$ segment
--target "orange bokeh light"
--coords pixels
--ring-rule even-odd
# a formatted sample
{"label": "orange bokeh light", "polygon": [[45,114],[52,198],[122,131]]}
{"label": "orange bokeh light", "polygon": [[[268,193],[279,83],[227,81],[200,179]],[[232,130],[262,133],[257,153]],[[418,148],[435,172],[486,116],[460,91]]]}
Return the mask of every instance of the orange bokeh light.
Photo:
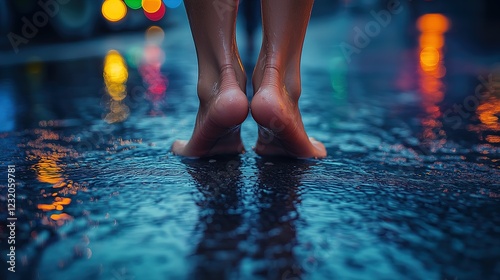
{"label": "orange bokeh light", "polygon": [[431,32],[424,32],[426,33],[422,33],[419,39],[419,42],[421,46],[432,46],[436,48],[442,48],[444,45],[444,39],[441,33]]}
{"label": "orange bokeh light", "polygon": [[438,50],[436,48],[432,47],[425,47],[420,53],[420,58],[421,62],[423,65],[432,67],[437,66],[440,61],[440,54]]}
{"label": "orange bokeh light", "polygon": [[493,144],[494,143],[500,143],[500,136],[496,135],[489,135],[485,137],[487,138],[486,139],[488,142]]}
{"label": "orange bokeh light", "polygon": [[166,8],[164,4],[160,0],[160,4],[161,4],[159,9],[152,13],[150,13],[145,10],[144,14],[145,14],[146,17],[152,21],[157,21],[161,20],[164,16],[166,12]]}
{"label": "orange bokeh light", "polygon": [[150,13],[155,13],[160,9],[162,5],[162,1],[160,0],[142,0],[142,6],[145,12]]}
{"label": "orange bokeh light", "polygon": [[442,33],[446,32],[449,28],[450,23],[447,17],[441,14],[425,14],[418,19],[417,24],[418,29],[422,32],[433,32]]}
{"label": "orange bokeh light", "polygon": [[500,99],[493,98],[482,104],[477,108],[478,116],[479,120],[490,129],[496,131],[500,131],[500,123],[498,115],[500,115]]}
{"label": "orange bokeh light", "polygon": [[448,31],[449,25],[449,21],[444,15],[438,14],[425,14],[418,19],[417,24],[417,28],[422,32],[419,38],[419,59],[420,63],[419,80],[419,86],[422,97],[423,106],[428,116],[421,121],[424,128],[422,136],[426,139],[431,139],[435,140],[440,139],[439,145],[443,145],[446,141],[444,138],[437,138],[444,135],[444,131],[441,129],[442,125],[438,119],[442,114],[440,108],[437,104],[444,99],[444,84],[441,79],[446,75],[446,69],[443,62],[443,48],[445,44],[444,32]]}
{"label": "orange bokeh light", "polygon": [[39,209],[45,211],[55,210],[56,209],[55,205],[49,204],[38,204],[37,207]]}
{"label": "orange bokeh light", "polygon": [[49,217],[53,220],[58,221],[62,221],[73,220],[73,218],[72,216],[65,213],[60,213],[62,214],[53,214]]}

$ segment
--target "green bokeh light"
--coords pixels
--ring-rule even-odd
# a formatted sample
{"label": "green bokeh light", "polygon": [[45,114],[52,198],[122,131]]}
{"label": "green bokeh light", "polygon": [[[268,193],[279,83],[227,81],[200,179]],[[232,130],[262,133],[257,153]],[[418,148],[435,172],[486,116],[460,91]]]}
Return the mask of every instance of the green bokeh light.
{"label": "green bokeh light", "polygon": [[333,91],[333,97],[338,101],[345,101],[347,98],[347,89],[348,91],[347,76],[348,66],[344,57],[339,55],[333,57],[330,64],[331,68],[330,69],[331,80]]}
{"label": "green bokeh light", "polygon": [[126,5],[130,8],[133,9],[140,9],[142,6],[142,0],[125,0]]}

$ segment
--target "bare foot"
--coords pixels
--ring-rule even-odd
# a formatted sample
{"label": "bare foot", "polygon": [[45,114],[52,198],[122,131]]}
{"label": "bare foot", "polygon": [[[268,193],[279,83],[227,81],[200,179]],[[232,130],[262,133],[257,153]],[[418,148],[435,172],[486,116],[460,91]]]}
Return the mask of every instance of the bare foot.
{"label": "bare foot", "polygon": [[325,158],[327,153],[324,145],[320,142],[308,137],[305,131],[298,105],[300,93],[300,75],[294,71],[290,71],[288,75],[297,75],[294,77],[286,77],[280,73],[277,68],[264,65],[260,59],[256,68],[253,79],[254,89],[258,89],[253,98],[251,104],[251,112],[254,119],[259,125],[259,135],[255,148],[255,152],[260,155],[284,156],[288,156],[300,158]]}
{"label": "bare foot", "polygon": [[246,85],[245,78],[243,73],[236,74],[235,69],[232,65],[226,65],[220,72],[218,80],[214,83],[210,83],[199,82],[198,87],[198,93],[200,101],[200,105],[196,120],[195,127],[191,139],[187,141],[183,140],[178,140],[173,143],[172,148],[172,152],[177,155],[192,157],[202,157],[227,154],[238,154],[244,152],[244,148],[240,136],[240,124],[245,120],[248,115],[249,107],[247,98],[245,94],[242,90]]}

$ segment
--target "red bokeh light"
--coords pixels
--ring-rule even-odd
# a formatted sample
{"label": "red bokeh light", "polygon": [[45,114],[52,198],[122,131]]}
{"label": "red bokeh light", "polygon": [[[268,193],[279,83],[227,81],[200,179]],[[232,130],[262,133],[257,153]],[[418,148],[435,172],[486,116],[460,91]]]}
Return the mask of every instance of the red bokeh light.
{"label": "red bokeh light", "polygon": [[149,13],[144,10],[144,13],[146,17],[150,20],[154,21],[158,21],[162,19],[164,16],[166,12],[166,8],[164,3],[162,2],[161,1],[161,5],[159,10],[153,13]]}

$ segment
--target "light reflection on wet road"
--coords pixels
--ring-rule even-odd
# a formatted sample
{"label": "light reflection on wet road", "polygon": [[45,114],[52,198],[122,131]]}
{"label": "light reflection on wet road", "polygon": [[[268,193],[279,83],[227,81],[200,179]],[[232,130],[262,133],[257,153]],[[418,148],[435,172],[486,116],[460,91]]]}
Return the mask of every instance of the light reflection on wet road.
{"label": "light reflection on wet road", "polygon": [[[453,55],[442,56],[440,36],[421,41],[417,50],[400,47],[391,56],[404,61],[394,64],[394,58],[379,72],[372,64],[387,55],[387,50],[376,44],[349,64],[327,36],[320,36],[331,19],[322,19],[311,23],[304,55],[302,111],[309,134],[326,143],[329,155],[327,159],[307,161],[259,158],[250,150],[256,138],[256,127],[251,118],[244,123],[242,133],[248,152],[242,156],[201,160],[186,160],[167,153],[173,140],[189,138],[198,104],[195,92],[196,67],[193,47],[185,25],[148,35],[153,37],[128,45],[112,41],[93,42],[104,52],[75,60],[50,62],[42,60],[0,68],[0,97],[3,109],[0,139],[2,165],[16,164],[19,181],[17,189],[18,241],[19,279],[144,279],[207,278],[334,279],[493,279],[500,274],[499,147],[500,69],[490,65],[481,67],[486,70],[471,74],[459,69],[441,68],[453,62]],[[482,82],[479,75],[487,82],[476,99],[470,98]],[[455,92],[457,78],[464,87]],[[5,221],[6,209],[0,209],[1,219]]]}

